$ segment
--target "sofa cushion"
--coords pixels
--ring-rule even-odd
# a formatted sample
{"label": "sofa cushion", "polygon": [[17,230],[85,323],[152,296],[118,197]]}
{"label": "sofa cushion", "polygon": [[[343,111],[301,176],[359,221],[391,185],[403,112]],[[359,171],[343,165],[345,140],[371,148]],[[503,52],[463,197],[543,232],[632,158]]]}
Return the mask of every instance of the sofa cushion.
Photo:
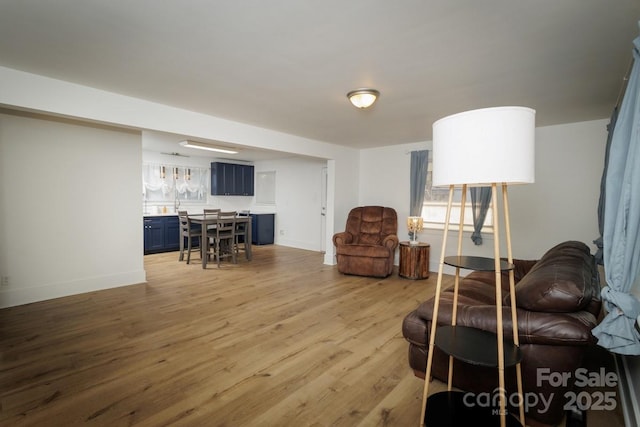
{"label": "sofa cushion", "polygon": [[370,223],[363,223],[362,231],[359,235],[358,243],[365,245],[381,245],[382,239],[379,230],[376,230],[376,226]]}
{"label": "sofa cushion", "polygon": [[[544,255],[518,283],[516,287],[516,306],[532,311],[553,312],[563,312],[567,313],[582,310],[592,300],[593,280],[597,280],[597,270],[589,249],[584,243],[575,241],[567,241],[552,248]],[[509,296],[507,295],[503,302],[508,303]]]}
{"label": "sofa cushion", "polygon": [[355,257],[387,258],[390,256],[391,252],[389,248],[385,246],[376,245],[356,244],[351,244],[347,245],[341,245],[336,248],[336,255],[343,255]]}

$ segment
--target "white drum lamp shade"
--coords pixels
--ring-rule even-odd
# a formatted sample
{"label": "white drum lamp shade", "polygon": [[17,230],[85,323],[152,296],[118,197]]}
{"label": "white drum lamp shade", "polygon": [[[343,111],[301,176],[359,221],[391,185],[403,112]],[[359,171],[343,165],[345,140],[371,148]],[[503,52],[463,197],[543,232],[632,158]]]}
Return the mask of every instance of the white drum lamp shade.
{"label": "white drum lamp shade", "polygon": [[[451,115],[433,123],[433,163],[432,186],[449,186],[449,198],[442,242],[434,308],[432,318],[437,319],[442,282],[444,263],[456,267],[456,285],[460,275],[460,268],[470,267],[461,254],[464,229],[464,216],[466,208],[466,190],[468,186],[491,187],[491,206],[493,221],[493,234],[494,258],[485,260],[493,262],[495,275],[496,337],[497,344],[496,361],[498,376],[499,406],[500,426],[505,427],[507,423],[507,398],[505,390],[505,344],[503,324],[502,285],[502,271],[500,251],[500,237],[499,210],[502,206],[506,236],[507,260],[510,265],[513,261],[508,206],[508,185],[534,183],[535,149],[535,110],[524,107],[507,106],[474,110]],[[447,238],[456,186],[463,188],[459,212],[458,243],[457,257],[446,257]],[[426,379],[431,377],[437,322],[432,322],[425,374]],[[511,312],[511,324],[517,325],[515,278],[511,269],[508,276]],[[420,425],[424,426],[429,385],[429,381],[425,381],[423,392],[423,405]],[[518,396],[522,395],[522,377],[519,360],[515,365]],[[525,425],[524,406],[521,399],[517,404],[519,408],[520,423],[507,425]],[[510,328],[513,335],[513,351],[519,350],[518,328]],[[451,390],[453,372],[450,364],[447,389]],[[502,190],[502,205],[498,204],[498,189]],[[454,316],[450,327],[458,328]],[[454,302],[458,296],[457,285],[454,289]],[[452,258],[453,262],[444,259]]]}
{"label": "white drum lamp shade", "polygon": [[493,183],[521,184],[534,182],[535,156],[535,110],[526,107],[508,106],[467,111],[442,118],[433,124],[433,186],[460,186],[464,184],[471,186],[488,186]]}

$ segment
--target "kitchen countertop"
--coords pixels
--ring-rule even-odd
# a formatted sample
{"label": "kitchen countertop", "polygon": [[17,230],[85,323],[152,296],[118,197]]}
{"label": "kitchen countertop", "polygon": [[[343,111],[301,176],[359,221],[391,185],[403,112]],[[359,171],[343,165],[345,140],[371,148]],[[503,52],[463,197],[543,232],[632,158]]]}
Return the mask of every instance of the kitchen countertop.
{"label": "kitchen countertop", "polygon": [[[143,217],[156,217],[173,216],[177,216],[178,214],[174,212],[169,212],[165,213],[143,213]],[[275,214],[275,212],[271,212],[263,211],[265,212],[255,211],[250,211],[249,215],[271,214]],[[189,212],[190,215],[193,215],[202,214],[202,212]]]}
{"label": "kitchen countertop", "polygon": [[179,214],[171,212],[166,212],[168,213],[143,213],[143,216],[146,217],[155,217],[172,216],[176,216]]}

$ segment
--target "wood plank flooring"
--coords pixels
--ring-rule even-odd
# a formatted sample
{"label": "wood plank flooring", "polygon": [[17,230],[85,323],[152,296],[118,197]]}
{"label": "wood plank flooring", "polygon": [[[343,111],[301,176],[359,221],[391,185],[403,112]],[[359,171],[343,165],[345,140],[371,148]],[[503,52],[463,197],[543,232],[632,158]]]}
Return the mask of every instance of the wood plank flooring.
{"label": "wood plank flooring", "polygon": [[[323,265],[320,253],[270,245],[253,247],[255,259],[203,270],[198,260],[189,265],[177,261],[177,252],[145,256],[148,283],[68,297],[0,310],[0,426],[9,426],[283,426],[418,426],[423,382],[413,376],[407,361],[407,344],[400,331],[403,317],[435,292],[436,273],[426,280],[413,281],[401,278],[395,273],[386,280],[340,275],[335,267]],[[588,418],[589,427],[624,425],[619,412],[590,411]],[[443,385],[435,380],[431,392],[443,389]],[[447,275],[444,286],[452,281]]]}
{"label": "wood plank flooring", "polygon": [[402,318],[422,301],[434,294],[436,274],[427,280],[413,281],[393,275],[385,280],[340,275],[335,267],[323,265],[320,253],[275,246],[254,246],[254,260],[203,269],[197,261],[189,265],[177,261],[177,252],[145,256],[148,283],[74,296],[0,310],[0,425],[25,426],[61,426],[84,425],[109,426],[411,426],[419,423],[422,381],[414,377],[407,363],[407,344],[401,333]]}

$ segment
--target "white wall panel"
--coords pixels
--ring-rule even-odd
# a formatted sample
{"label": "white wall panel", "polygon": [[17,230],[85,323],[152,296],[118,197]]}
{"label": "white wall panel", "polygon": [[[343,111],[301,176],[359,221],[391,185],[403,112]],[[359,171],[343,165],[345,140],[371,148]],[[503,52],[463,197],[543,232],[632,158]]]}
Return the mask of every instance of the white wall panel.
{"label": "white wall panel", "polygon": [[54,120],[44,120],[21,115],[0,114],[1,179],[2,197],[0,268],[2,276],[9,276],[9,285],[0,288],[0,307],[15,305],[100,289],[144,282],[141,200],[141,147],[139,134]]}

